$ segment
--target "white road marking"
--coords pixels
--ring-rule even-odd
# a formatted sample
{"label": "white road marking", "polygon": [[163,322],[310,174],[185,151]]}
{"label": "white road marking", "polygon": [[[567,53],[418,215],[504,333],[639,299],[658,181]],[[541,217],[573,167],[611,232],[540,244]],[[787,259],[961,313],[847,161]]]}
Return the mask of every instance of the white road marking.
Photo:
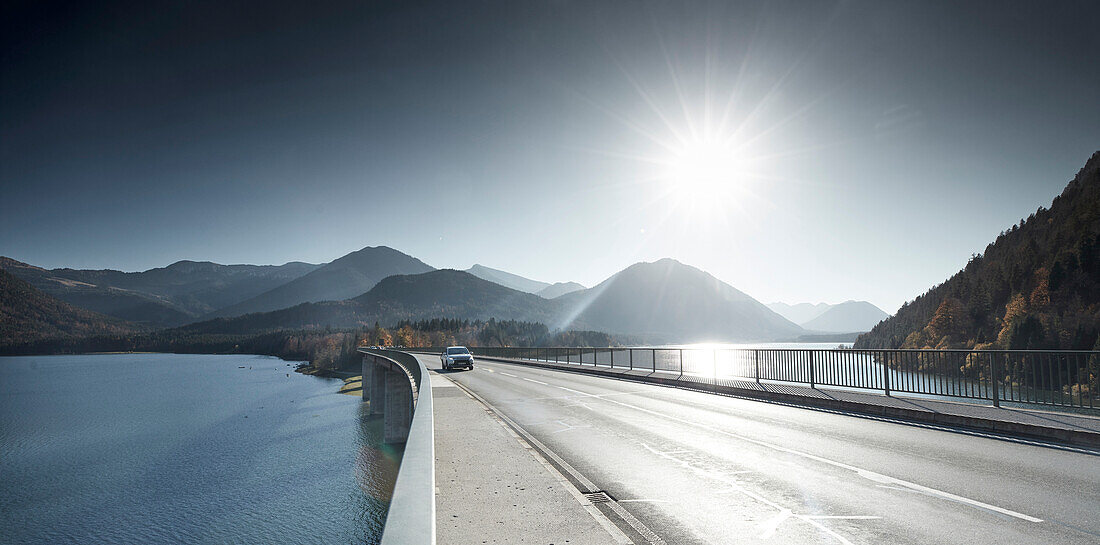
{"label": "white road marking", "polygon": [[853,545],[849,540],[822,524],[804,515],[796,515],[789,509],[763,496],[744,487],[738,481],[728,476],[729,472],[721,472],[695,466],[688,462],[657,450],[643,443],[642,447],[653,453],[664,458],[678,463],[683,467],[698,475],[715,480],[726,485],[731,489],[778,511],[777,515],[761,524],[762,532],[759,537],[765,539],[772,536],[782,523],[792,517],[797,518],[814,526],[831,536],[843,545]]}
{"label": "white road marking", "polygon": [[536,380],[523,377],[519,377],[523,380],[530,382],[535,383],[542,385],[548,385],[547,383]]}
{"label": "white road marking", "polygon": [[483,370],[490,373],[494,373],[494,370],[493,370],[489,368],[482,368],[482,370]]}
{"label": "white road marking", "polygon": [[500,374],[504,376],[512,377],[513,378],[517,378],[517,376],[512,374],[501,371]]}
{"label": "white road marking", "polygon": [[605,401],[664,418],[686,424],[775,450],[802,457],[853,472],[864,478],[881,484],[896,485],[976,507],[996,512],[1031,522],[1044,522],[1041,518],[1034,517],[1011,510],[953,494],[875,472],[801,451],[750,438],[736,433],[654,411],[612,399],[604,398]]}

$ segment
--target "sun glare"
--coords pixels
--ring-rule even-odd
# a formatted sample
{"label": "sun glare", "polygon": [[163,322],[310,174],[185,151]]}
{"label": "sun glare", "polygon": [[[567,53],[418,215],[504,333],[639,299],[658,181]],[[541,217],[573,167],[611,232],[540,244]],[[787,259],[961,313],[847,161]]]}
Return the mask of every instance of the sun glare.
{"label": "sun glare", "polygon": [[744,167],[736,151],[732,147],[719,142],[703,141],[684,146],[669,162],[666,178],[672,191],[680,198],[692,200],[721,198],[737,190],[744,181]]}

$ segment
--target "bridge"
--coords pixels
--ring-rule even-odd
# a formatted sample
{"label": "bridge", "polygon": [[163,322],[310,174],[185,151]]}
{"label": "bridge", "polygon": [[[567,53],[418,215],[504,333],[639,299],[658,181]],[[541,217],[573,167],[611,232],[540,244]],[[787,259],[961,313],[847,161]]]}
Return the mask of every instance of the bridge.
{"label": "bridge", "polygon": [[442,371],[436,353],[364,349],[364,395],[386,420],[387,440],[407,442],[382,543],[839,543],[1096,543],[1100,536],[1100,419],[1095,411],[1099,353],[924,351],[685,350],[662,348],[486,348],[473,349],[478,360],[473,371]]}

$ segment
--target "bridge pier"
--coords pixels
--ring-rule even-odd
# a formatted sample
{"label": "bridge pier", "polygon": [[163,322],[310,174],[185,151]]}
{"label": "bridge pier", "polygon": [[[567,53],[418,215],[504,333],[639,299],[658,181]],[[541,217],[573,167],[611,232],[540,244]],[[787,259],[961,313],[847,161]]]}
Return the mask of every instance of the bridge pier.
{"label": "bridge pier", "polygon": [[387,443],[402,443],[407,441],[413,413],[413,391],[410,377],[404,370],[385,359],[371,354],[364,354],[362,362],[363,400],[370,401],[370,415],[382,415],[384,419],[383,424],[383,440]]}

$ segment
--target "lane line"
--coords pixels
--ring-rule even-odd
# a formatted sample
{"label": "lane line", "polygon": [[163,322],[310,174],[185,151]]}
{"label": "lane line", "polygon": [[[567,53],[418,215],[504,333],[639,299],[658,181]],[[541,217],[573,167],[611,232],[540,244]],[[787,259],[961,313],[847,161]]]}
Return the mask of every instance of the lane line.
{"label": "lane line", "polygon": [[540,381],[528,378],[522,377],[520,377],[521,379],[529,382],[536,383],[542,385],[548,385],[547,383]]}
{"label": "lane line", "polygon": [[514,378],[518,378],[517,375],[515,375],[501,371],[502,372],[499,372],[501,375],[510,377]]}
{"label": "lane line", "polygon": [[1030,522],[1043,522],[1043,519],[1024,514],[1011,510],[907,481],[812,454],[751,438],[711,426],[665,414],[608,398],[601,398],[605,401],[670,420],[689,425],[778,451],[798,456],[850,471],[864,478],[880,484],[901,486],[913,490],[1010,516]]}

